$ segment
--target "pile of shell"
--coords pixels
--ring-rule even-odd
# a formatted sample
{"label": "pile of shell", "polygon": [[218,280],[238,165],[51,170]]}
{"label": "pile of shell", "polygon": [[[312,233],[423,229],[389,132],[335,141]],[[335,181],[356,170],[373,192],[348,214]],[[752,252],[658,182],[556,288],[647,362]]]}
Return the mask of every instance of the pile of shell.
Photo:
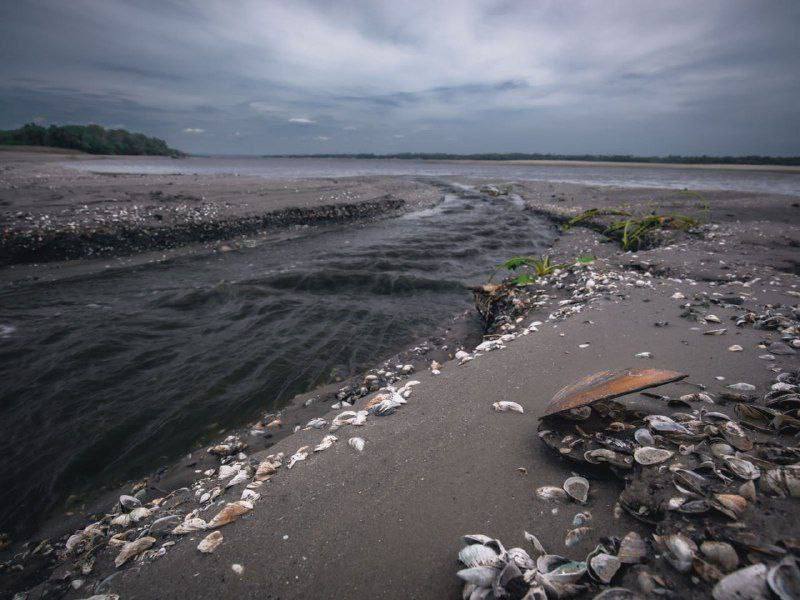
{"label": "pile of shell", "polygon": [[[730,386],[743,402],[735,403],[735,417],[710,409],[713,398],[707,394],[693,394],[681,397],[679,405],[701,404],[701,408],[666,414],[628,407],[612,398],[682,378],[682,374],[666,371],[646,370],[598,374],[565,389],[555,397],[539,428],[539,437],[559,455],[585,467],[588,472],[608,471],[624,481],[617,508],[654,529],[651,538],[642,543],[629,533],[621,540],[603,540],[597,554],[616,558],[602,558],[604,572],[613,572],[607,580],[592,574],[592,555],[588,556],[584,567],[591,581],[610,584],[624,576],[621,568],[630,563],[648,563],[656,573],[644,568],[627,578],[642,595],[670,594],[668,581],[675,583],[675,572],[685,575],[699,597],[710,590],[714,598],[787,598],[800,598],[800,573],[794,556],[800,556],[800,524],[796,523],[797,500],[800,496],[800,451],[787,436],[800,433],[800,372],[779,374],[768,392],[757,403],[753,386],[743,383]],[[540,488],[536,494],[544,499],[573,496],[566,484],[562,493]],[[617,590],[603,598],[629,598],[633,592]],[[635,561],[629,561],[630,542],[641,556]],[[579,525],[567,535],[574,537],[587,534]],[[582,575],[569,582],[573,584],[586,580]],[[563,590],[554,596],[547,591],[547,597],[565,597]]]}

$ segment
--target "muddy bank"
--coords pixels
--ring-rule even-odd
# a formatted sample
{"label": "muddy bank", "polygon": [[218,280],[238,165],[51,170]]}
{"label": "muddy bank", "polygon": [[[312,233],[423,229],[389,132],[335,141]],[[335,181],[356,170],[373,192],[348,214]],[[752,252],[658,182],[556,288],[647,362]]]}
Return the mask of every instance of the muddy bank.
{"label": "muddy bank", "polygon": [[169,227],[144,225],[134,227],[122,226],[80,231],[71,231],[59,228],[47,231],[6,233],[0,242],[0,266],[28,262],[46,262],[119,255],[173,248],[183,245],[224,240],[253,234],[269,228],[299,225],[320,225],[353,222],[390,214],[403,208],[406,204],[403,199],[388,195],[381,198],[361,202],[319,206],[311,208],[288,208],[256,216],[251,216],[228,219],[210,219],[200,218],[196,221],[177,223]]}

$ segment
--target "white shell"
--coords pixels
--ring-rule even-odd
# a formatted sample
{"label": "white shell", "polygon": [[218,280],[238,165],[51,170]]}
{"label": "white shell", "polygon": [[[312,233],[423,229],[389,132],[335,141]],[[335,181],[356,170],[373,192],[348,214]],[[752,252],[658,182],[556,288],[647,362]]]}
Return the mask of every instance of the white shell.
{"label": "white shell", "polygon": [[539,499],[552,502],[565,501],[567,500],[567,494],[564,489],[554,486],[542,486],[536,489],[536,495]]}
{"label": "white shell", "polygon": [[363,451],[365,444],[364,439],[359,437],[354,437],[349,439],[348,444],[353,448],[359,452]]}
{"label": "white shell", "polygon": [[513,412],[524,413],[523,407],[519,404],[515,402],[509,401],[501,401],[493,403],[492,407],[499,412],[506,412],[511,411]]}
{"label": "white shell", "polygon": [[214,531],[207,536],[198,544],[197,549],[203,553],[213,553],[223,540],[223,534],[219,531]]}

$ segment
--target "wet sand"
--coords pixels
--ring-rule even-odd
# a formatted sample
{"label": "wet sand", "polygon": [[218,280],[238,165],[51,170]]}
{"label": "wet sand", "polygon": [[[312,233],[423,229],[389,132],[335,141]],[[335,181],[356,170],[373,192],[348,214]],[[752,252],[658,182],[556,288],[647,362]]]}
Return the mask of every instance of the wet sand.
{"label": "wet sand", "polygon": [[[278,473],[258,490],[262,494],[251,513],[221,529],[225,540],[213,555],[200,554],[195,546],[208,533],[166,538],[178,542],[157,559],[113,569],[117,549],[102,548],[91,576],[67,575],[66,580],[84,578],[83,588],[66,592],[67,599],[112,591],[125,600],[152,598],[461,598],[461,585],[455,574],[461,535],[480,532],[501,539],[508,546],[526,546],[523,531],[533,532],[550,552],[583,558],[600,536],[649,531],[625,515],[615,519],[612,511],[621,487],[617,482],[593,477],[588,509],[594,514],[592,537],[567,550],[562,542],[578,505],[552,506],[534,498],[533,490],[542,485],[560,485],[574,468],[547,449],[536,436],[537,422],[551,396],[563,386],[603,369],[645,366],[680,370],[689,374],[689,382],[719,393],[726,384],[746,380],[763,393],[775,377],[771,365],[784,370],[798,369],[798,356],[777,356],[774,362],[759,361],[757,343],[776,339],[777,332],[731,327],[725,336],[704,336],[695,323],[681,317],[683,301],[671,298],[673,294],[742,295],[746,306],[760,312],[765,304],[798,304],[800,219],[797,197],[727,193],[704,194],[704,200],[677,191],[592,188],[563,184],[532,183],[513,187],[531,208],[558,220],[590,207],[628,206],[645,213],[651,207],[706,216],[712,225],[701,238],[683,235],[667,246],[626,254],[592,230],[576,227],[560,236],[553,249],[558,262],[593,253],[597,271],[621,274],[618,293],[594,298],[581,313],[561,321],[547,322],[562,297],[555,291],[546,305],[530,313],[519,326],[538,320],[546,322],[536,331],[460,367],[451,359],[436,376],[423,369],[411,377],[420,381],[406,405],[389,417],[370,417],[362,428],[346,426],[336,432],[339,439],[331,448]],[[253,452],[251,460],[283,450],[288,457],[303,445],[318,443],[328,431],[311,429],[288,436],[267,451]],[[199,476],[201,450],[171,470]],[[491,403],[511,399],[526,408],[524,414],[494,412]],[[676,577],[676,591],[683,597],[707,597],[707,587],[689,588]],[[692,385],[677,382],[657,391],[674,396],[697,391]],[[725,324],[739,311],[715,306],[713,310]],[[346,444],[356,434],[367,442],[361,454]],[[242,492],[242,485],[229,489],[222,498],[236,501]],[[633,358],[639,352],[652,352],[653,359]],[[745,349],[736,353],[725,350],[734,343]],[[218,506],[199,513],[209,519]],[[230,568],[234,563],[245,568],[239,575]],[[334,409],[324,416],[329,420],[340,411]],[[668,321],[667,327],[655,327],[655,321]],[[793,527],[785,515],[777,521]],[[58,571],[67,573],[68,561]]]}

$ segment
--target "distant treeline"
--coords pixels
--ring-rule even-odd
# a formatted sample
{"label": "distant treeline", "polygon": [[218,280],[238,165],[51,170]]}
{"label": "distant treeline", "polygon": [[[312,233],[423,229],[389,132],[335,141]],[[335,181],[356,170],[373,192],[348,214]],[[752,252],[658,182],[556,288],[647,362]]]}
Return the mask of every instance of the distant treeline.
{"label": "distant treeline", "polygon": [[184,154],[170,147],[163,140],[138,133],[132,133],[123,129],[107,129],[98,125],[72,125],[43,127],[33,123],[29,123],[15,130],[0,130],[0,145],[18,145],[45,146],[79,150],[91,154],[124,155],[150,155],[180,157]]}
{"label": "distant treeline", "polygon": [[455,154],[443,153],[408,153],[386,154],[359,153],[357,154],[323,154],[301,155],[269,155],[273,157],[309,158],[347,158],[370,159],[404,159],[427,160],[483,160],[494,161],[527,160],[580,161],[630,163],[631,162],[689,164],[774,165],[800,166],[800,156],[792,157],[778,157],[753,155],[745,156],[682,156],[678,155],[660,156],[606,155],[587,154],[583,155],[510,153]]}

